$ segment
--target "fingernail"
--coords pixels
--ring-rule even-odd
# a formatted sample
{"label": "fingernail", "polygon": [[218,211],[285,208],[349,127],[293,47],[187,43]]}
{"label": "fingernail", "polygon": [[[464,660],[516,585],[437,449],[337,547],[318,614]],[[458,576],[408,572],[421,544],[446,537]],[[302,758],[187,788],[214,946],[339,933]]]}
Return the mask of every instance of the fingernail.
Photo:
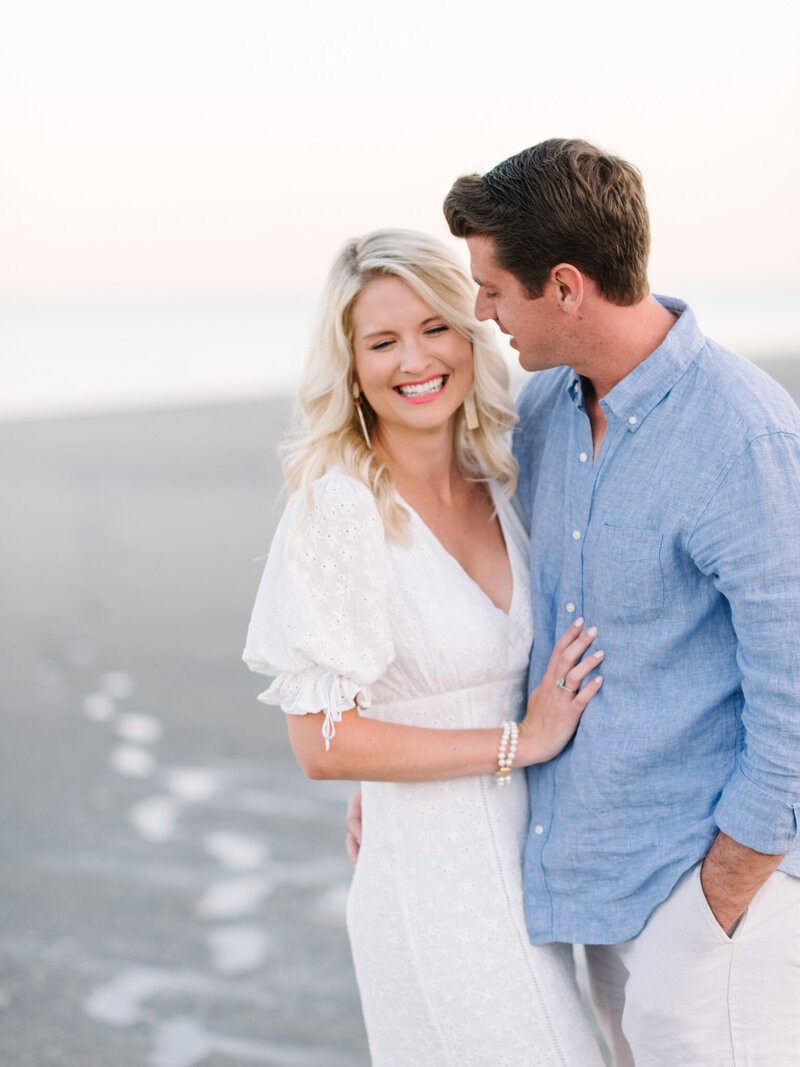
{"label": "fingernail", "polygon": [[582,627],[584,621],[583,617],[579,617],[574,623],[573,625],[576,627]]}
{"label": "fingernail", "polygon": [[594,653],[594,657],[599,660],[603,658],[605,653],[601,650],[598,650],[598,651]]}
{"label": "fingernail", "polygon": [[603,676],[597,676],[594,681],[597,686],[600,686],[603,682]]}
{"label": "fingernail", "polygon": [[586,634],[590,636],[595,636],[598,632],[597,626],[593,626],[586,631]]}

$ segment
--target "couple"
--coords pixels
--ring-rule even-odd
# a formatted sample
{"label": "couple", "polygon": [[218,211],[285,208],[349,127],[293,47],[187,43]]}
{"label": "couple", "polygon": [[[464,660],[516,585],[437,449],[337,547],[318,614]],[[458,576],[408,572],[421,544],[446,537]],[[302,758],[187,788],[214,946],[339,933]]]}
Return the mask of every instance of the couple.
{"label": "couple", "polygon": [[[602,1061],[579,1003],[569,943],[584,943],[595,1010],[618,1067],[789,1066],[800,1063],[800,648],[795,631],[800,592],[800,414],[779,386],[704,336],[686,305],[647,292],[648,220],[638,171],[584,142],[551,140],[520,153],[487,173],[458,179],[444,202],[450,230],[468,243],[478,301],[448,250],[422,235],[386,231],[347,245],[333,268],[301,395],[309,427],[286,462],[291,499],[276,534],[251,621],[245,660],[276,679],[261,698],[284,708],[296,757],[309,776],[363,780],[363,836],[348,908],[348,923],[374,1066],[537,1064],[589,1067]],[[540,371],[521,391],[513,461],[503,443],[513,419],[503,368],[483,320],[494,320],[512,339],[524,369]],[[511,498],[515,486],[530,529],[530,543]]]}

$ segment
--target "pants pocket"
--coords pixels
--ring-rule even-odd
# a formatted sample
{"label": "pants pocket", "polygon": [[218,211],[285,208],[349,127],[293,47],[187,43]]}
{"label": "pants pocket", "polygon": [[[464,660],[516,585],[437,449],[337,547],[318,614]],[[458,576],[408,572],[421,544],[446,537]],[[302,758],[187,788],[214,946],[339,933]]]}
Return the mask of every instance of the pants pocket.
{"label": "pants pocket", "polygon": [[691,871],[692,895],[699,913],[702,917],[704,924],[711,934],[723,944],[730,945],[743,931],[748,913],[747,909],[737,921],[729,932],[723,929],[716,918],[709,904],[702,887],[701,876],[702,861]]}

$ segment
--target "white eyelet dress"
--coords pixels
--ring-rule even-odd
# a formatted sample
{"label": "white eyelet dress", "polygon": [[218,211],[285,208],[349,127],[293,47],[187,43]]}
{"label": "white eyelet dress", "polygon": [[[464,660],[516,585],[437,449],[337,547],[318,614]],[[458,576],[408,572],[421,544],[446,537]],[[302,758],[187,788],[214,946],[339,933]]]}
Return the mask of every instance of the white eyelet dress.
{"label": "white eyelet dress", "polygon": [[[363,842],[348,901],[348,925],[373,1067],[600,1067],[602,1061],[579,1002],[569,945],[530,946],[523,917],[521,859],[528,818],[526,778],[518,769],[509,786],[499,790],[492,775],[411,784],[363,783]],[[336,468],[317,481],[310,515],[303,494],[291,499],[275,536],[253,612],[244,659],[253,670],[277,676],[261,699],[293,715],[326,711],[324,733],[332,747],[341,712],[357,703],[362,716],[436,728],[494,727],[522,715],[532,630],[526,534],[512,507],[500,504],[499,513],[513,571],[513,597],[508,615],[496,607],[411,509],[411,543],[388,542],[373,496],[365,485]]]}

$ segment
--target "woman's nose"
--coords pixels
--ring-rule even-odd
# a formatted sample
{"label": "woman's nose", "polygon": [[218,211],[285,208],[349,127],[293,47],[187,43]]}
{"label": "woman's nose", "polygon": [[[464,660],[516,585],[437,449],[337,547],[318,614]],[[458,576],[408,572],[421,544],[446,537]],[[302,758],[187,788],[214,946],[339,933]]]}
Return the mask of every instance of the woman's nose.
{"label": "woman's nose", "polygon": [[410,340],[403,344],[401,352],[401,366],[404,371],[408,373],[412,373],[423,369],[428,365],[430,358],[425,348],[424,341],[414,340]]}

